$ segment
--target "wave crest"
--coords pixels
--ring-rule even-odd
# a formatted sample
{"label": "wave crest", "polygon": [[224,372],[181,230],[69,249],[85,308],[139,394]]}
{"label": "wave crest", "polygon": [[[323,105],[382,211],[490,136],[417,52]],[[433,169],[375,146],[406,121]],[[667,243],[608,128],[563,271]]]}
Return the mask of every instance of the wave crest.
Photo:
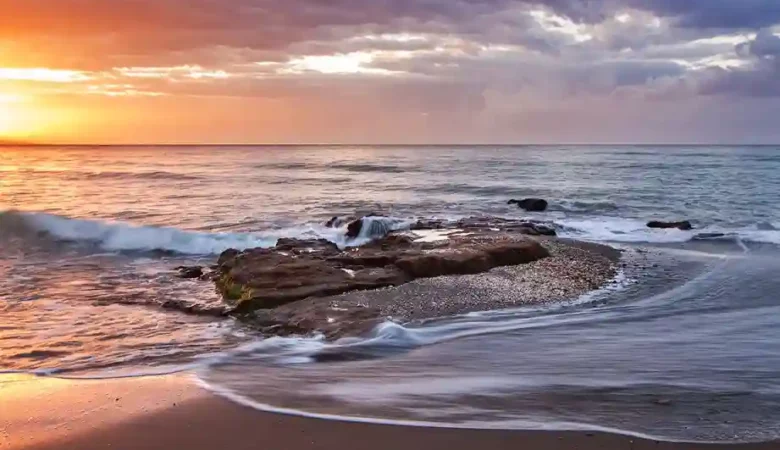
{"label": "wave crest", "polygon": [[3,232],[27,237],[41,234],[58,240],[90,243],[108,251],[167,251],[184,254],[217,254],[230,248],[242,249],[254,247],[266,247],[275,245],[277,238],[241,233],[211,233],[188,231],[173,228],[135,225],[126,223],[96,220],[70,218],[46,213],[8,211],[0,214],[0,228]]}
{"label": "wave crest", "polygon": [[92,244],[103,250],[134,252],[163,251],[181,254],[200,255],[218,254],[228,249],[272,248],[280,238],[326,239],[341,247],[363,245],[394,230],[404,229],[411,223],[407,220],[387,217],[365,217],[362,231],[356,239],[347,239],[346,234],[346,225],[340,228],[328,228],[323,225],[311,224],[275,230],[269,230],[252,233],[232,232],[204,232],[165,227],[137,225],[123,222],[88,219],[79,219],[38,212],[0,211],[0,235],[10,235],[32,240],[42,236],[62,241]]}

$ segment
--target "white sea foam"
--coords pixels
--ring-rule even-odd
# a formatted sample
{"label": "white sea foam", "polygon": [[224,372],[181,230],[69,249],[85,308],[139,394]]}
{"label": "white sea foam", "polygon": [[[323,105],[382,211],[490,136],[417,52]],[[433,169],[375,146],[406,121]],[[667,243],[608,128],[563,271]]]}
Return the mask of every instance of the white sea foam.
{"label": "white sea foam", "polygon": [[280,407],[254,400],[227,387],[218,384],[210,383],[200,378],[196,378],[196,382],[199,386],[216,395],[241,405],[260,411],[293,416],[354,423],[449,429],[485,430],[500,429],[534,430],[547,431],[592,431],[616,434],[621,434],[651,440],[662,440],[668,442],[685,442],[622,429],[569,421],[561,421],[522,419],[507,420],[503,422],[465,421],[454,423],[410,419],[406,420],[313,412],[300,409]]}
{"label": "white sea foam", "polygon": [[273,246],[277,240],[275,237],[240,233],[209,233],[179,230],[174,228],[133,225],[125,223],[95,220],[75,219],[44,213],[18,213],[30,227],[62,240],[92,242],[109,251],[140,251],[163,250],[186,254],[216,254],[230,248],[241,249]]}
{"label": "white sea foam", "polygon": [[557,222],[562,228],[559,234],[563,237],[596,241],[631,243],[680,243],[689,241],[704,234],[723,234],[722,238],[748,242],[761,243],[780,244],[780,230],[772,229],[762,229],[757,225],[738,228],[728,228],[716,226],[709,226],[687,231],[675,229],[652,229],[647,227],[647,222],[641,220],[616,217],[600,217],[589,219],[565,219]]}
{"label": "white sea foam", "polygon": [[614,217],[604,217],[596,219],[565,219],[558,223],[564,227],[561,236],[566,237],[602,241],[624,242],[628,243],[637,242],[668,243],[685,242],[693,238],[697,232],[673,229],[669,230],[649,229],[644,221]]}

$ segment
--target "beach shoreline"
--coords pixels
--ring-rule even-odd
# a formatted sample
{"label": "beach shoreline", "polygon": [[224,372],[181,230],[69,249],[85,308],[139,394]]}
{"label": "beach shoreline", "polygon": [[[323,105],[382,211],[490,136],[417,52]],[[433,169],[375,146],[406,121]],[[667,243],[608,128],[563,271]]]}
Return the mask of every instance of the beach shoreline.
{"label": "beach shoreline", "polygon": [[0,377],[0,401],[4,406],[0,421],[0,448],[11,450],[169,449],[184,448],[191,450],[226,448],[233,450],[264,448],[289,450],[370,448],[379,450],[404,448],[409,450],[447,448],[455,450],[479,447],[485,450],[519,448],[540,449],[662,449],[716,449],[759,450],[776,448],[780,443],[734,444],[686,444],[639,439],[635,437],[594,432],[474,430],[366,424],[315,419],[262,412],[238,405],[203,390],[188,375],[172,375],[159,377],[99,380],[66,380],[26,376],[11,375]]}

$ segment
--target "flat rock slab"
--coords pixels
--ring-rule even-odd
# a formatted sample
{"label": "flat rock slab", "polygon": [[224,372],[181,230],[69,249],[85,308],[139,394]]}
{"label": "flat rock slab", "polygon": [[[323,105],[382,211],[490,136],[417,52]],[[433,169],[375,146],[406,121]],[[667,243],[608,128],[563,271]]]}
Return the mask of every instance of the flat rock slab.
{"label": "flat rock slab", "polygon": [[234,313],[242,314],[258,310],[270,309],[308,298],[328,297],[355,291],[362,291],[402,285],[417,279],[438,277],[445,275],[463,275],[484,273],[496,267],[514,266],[533,262],[550,256],[548,250],[537,241],[518,233],[483,231],[474,232],[454,232],[445,239],[430,242],[409,234],[395,233],[365,246],[342,250],[328,241],[283,239],[272,249],[252,249],[241,252],[229,249],[220,256],[215,282],[223,297],[232,305]]}
{"label": "flat rock slab", "polygon": [[548,303],[566,302],[605,285],[616,275],[617,266],[615,258],[619,256],[615,250],[604,246],[574,242],[562,242],[556,239],[541,239],[551,256],[526,264],[495,268],[487,272],[476,274],[421,278],[399,286],[367,291],[354,291],[326,298],[309,298],[269,310],[259,310],[245,317],[246,321],[266,334],[279,335],[305,335],[318,333],[331,340],[343,337],[365,335],[386,319],[406,324],[475,312],[496,310]]}

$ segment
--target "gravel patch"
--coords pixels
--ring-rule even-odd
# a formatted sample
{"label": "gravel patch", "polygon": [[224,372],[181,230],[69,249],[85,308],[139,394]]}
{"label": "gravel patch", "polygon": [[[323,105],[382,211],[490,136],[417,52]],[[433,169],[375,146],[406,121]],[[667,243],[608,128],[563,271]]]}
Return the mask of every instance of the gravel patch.
{"label": "gravel patch", "polygon": [[382,316],[401,322],[462,314],[470,312],[504,309],[528,305],[565,301],[574,299],[603,286],[616,276],[620,251],[604,245],[554,239],[541,239],[542,244],[551,252],[551,257],[524,265],[498,268],[476,275],[447,276],[416,280],[401,286],[371,291],[354,292],[331,298],[330,307],[338,309],[370,308],[378,310]]}

